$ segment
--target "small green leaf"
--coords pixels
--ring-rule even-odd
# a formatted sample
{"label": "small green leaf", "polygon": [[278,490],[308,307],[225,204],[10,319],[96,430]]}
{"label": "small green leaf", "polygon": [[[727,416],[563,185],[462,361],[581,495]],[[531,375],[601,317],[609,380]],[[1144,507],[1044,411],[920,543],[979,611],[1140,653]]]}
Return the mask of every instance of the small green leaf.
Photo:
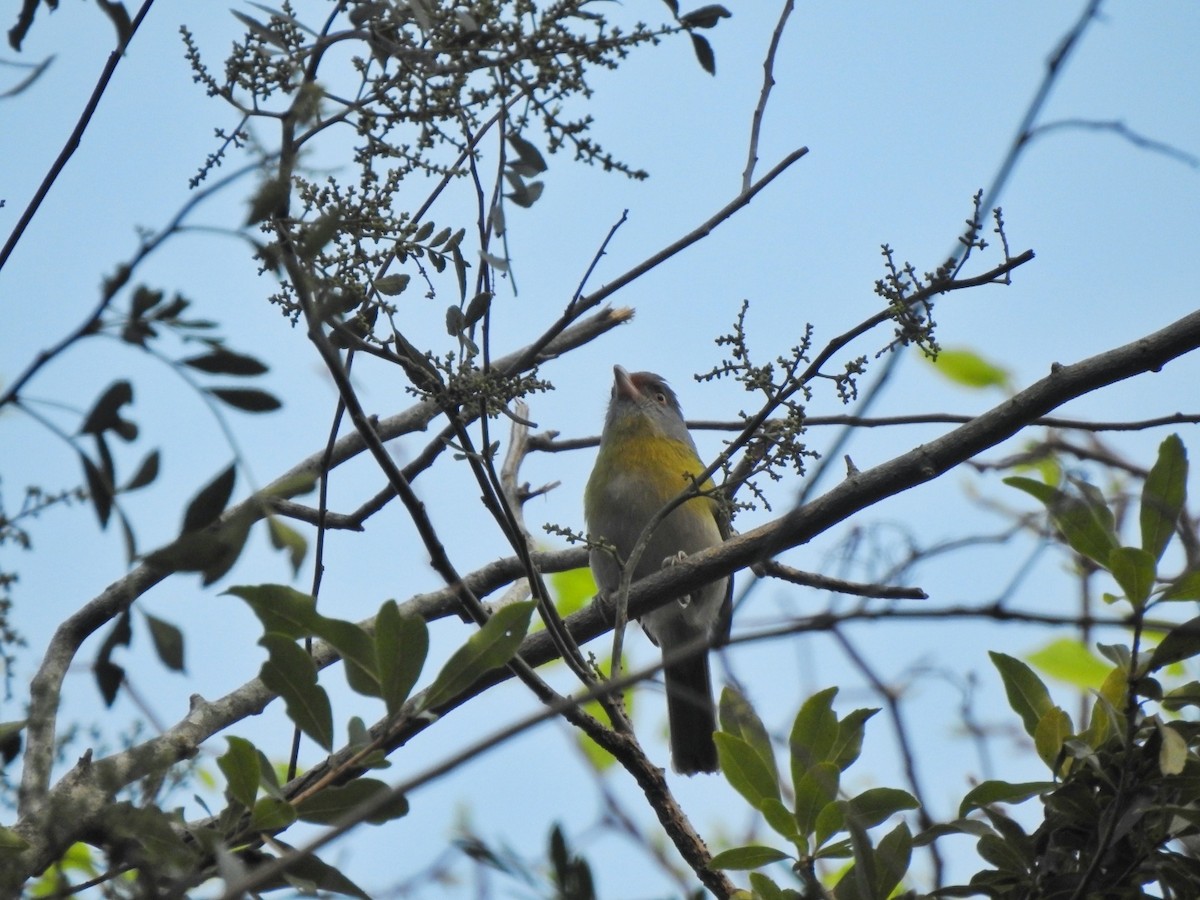
{"label": "small green leaf", "polygon": [[231,464],[202,489],[190,502],[185,514],[181,531],[185,534],[198,531],[214,523],[225,509],[232,494],[236,479],[236,466]]}
{"label": "small green leaf", "polygon": [[1109,555],[1118,545],[1112,513],[1094,488],[1081,482],[1074,482],[1078,492],[1073,494],[1024,477],[1004,478],[1004,483],[1030,494],[1042,502],[1070,547],[1080,554],[1089,558],[1102,567],[1107,568]]}
{"label": "small green leaf", "polygon": [[1109,568],[1114,578],[1121,587],[1126,597],[1135,608],[1142,608],[1154,587],[1156,575],[1156,560],[1152,554],[1139,548],[1119,547],[1111,552],[1109,558]]}
{"label": "small green leaf", "polygon": [[287,524],[279,516],[267,516],[267,523],[270,540],[273,547],[287,552],[293,575],[297,575],[303,563],[307,553],[308,543],[304,536]]}
{"label": "small green leaf", "polygon": [[411,280],[411,276],[407,274],[399,273],[382,277],[375,280],[375,288],[382,294],[390,296],[394,296],[403,292],[407,287]]}
{"label": "small green leaf", "polygon": [[771,773],[773,781],[778,781],[778,773],[770,737],[764,725],[750,704],[736,689],[727,686],[722,691],[719,704],[720,725],[723,730],[740,738],[751,746]]}
{"label": "small green leaf", "polygon": [[1011,386],[1011,376],[1009,371],[987,360],[976,352],[966,349],[951,349],[941,348],[934,358],[921,354],[939,373],[952,382],[967,387],[977,389],[994,387],[1008,390]]}
{"label": "small green leaf", "polygon": [[378,663],[381,690],[389,715],[397,715],[408,697],[425,663],[429,644],[427,625],[423,619],[414,615],[401,615],[395,601],[388,601],[381,608],[376,618],[374,635],[376,656]]}
{"label": "small green leaf", "polygon": [[382,697],[374,640],[363,628],[352,622],[316,615],[313,627],[313,634],[333,646],[345,664],[347,681],[354,691],[365,696]]}
{"label": "small green leaf", "polygon": [[771,879],[759,872],[751,872],[748,877],[752,888],[754,900],[800,900],[800,896],[797,892],[790,890],[786,891],[774,883]]}
{"label": "small green leaf", "polygon": [[143,613],[148,623],[156,652],[163,664],[173,671],[184,672],[184,639],[181,630],[174,625],[147,613]]}
{"label": "small green leaf", "polygon": [[1019,803],[1031,797],[1046,793],[1058,787],[1057,782],[1045,781],[1018,783],[1012,783],[996,780],[987,780],[978,785],[966,794],[960,805],[958,814],[959,818],[964,818],[971,810],[988,806],[997,803]]}
{"label": "small green leaf", "polygon": [[773,768],[766,765],[756,749],[746,740],[724,731],[717,731],[714,736],[721,770],[730,784],[757,810],[767,798],[780,800],[779,785]]}
{"label": "small green leaf", "polygon": [[1155,716],[1155,723],[1161,738],[1161,743],[1158,760],[1160,772],[1165,776],[1178,775],[1182,773],[1188,758],[1188,748],[1186,740],[1182,734],[1170,724],[1162,722]]}
{"label": "small green leaf", "polygon": [[859,758],[863,743],[866,722],[878,712],[879,708],[863,708],[852,711],[840,720],[838,737],[831,751],[833,761],[843,772]]}
{"label": "small green leaf", "polygon": [[1159,448],[1158,457],[1144,483],[1139,514],[1143,549],[1156,560],[1160,559],[1174,532],[1186,499],[1186,489],[1188,466],[1186,450],[1178,435],[1172,434],[1163,441]]}
{"label": "small green leaf", "polygon": [[251,829],[258,831],[278,831],[288,827],[296,821],[297,815],[292,805],[285,800],[268,796],[258,799],[254,805],[251,816]]}
{"label": "small green leaf", "polygon": [[842,804],[846,817],[852,817],[857,826],[864,829],[871,828],[903,810],[916,809],[919,805],[916,799],[907,791],[893,788],[881,787],[867,790]]}
{"label": "small green leaf", "polygon": [[264,633],[276,633],[294,640],[312,635],[319,616],[316,612],[316,601],[311,595],[305,594],[285,585],[271,584],[230,587],[225,593],[238,597],[247,603],[262,623]]}
{"label": "small green leaf", "polygon": [[424,708],[434,708],[455,697],[486,673],[507,663],[516,651],[528,630],[530,619],[535,605],[531,600],[507,605],[496,611],[482,628],[470,637],[464,646],[454,653],[443,667],[426,694]]}
{"label": "small green leaf", "polygon": [[1194,600],[1200,600],[1200,571],[1189,571],[1184,573],[1168,586],[1160,598],[1165,601]]}
{"label": "small green leaf", "polygon": [[555,607],[561,616],[565,617],[583,608],[598,592],[596,583],[589,567],[581,568],[553,573],[548,576]]}
{"label": "small green leaf", "polygon": [[[358,808],[366,803],[391,794],[392,790],[388,784],[377,779],[359,778],[344,785],[326,788],[298,804],[297,813],[301,820],[330,826],[350,815]],[[406,815],[409,807],[404,795],[396,794],[381,807],[360,820],[372,824],[382,824]]]}
{"label": "small green leaf", "polygon": [[333,867],[311,854],[292,854],[294,861],[289,863],[284,876],[289,884],[304,886],[300,889],[310,895],[320,890],[358,898],[362,900],[370,900],[369,895],[356,885],[338,869]]}
{"label": "small green leaf", "polygon": [[1188,659],[1200,654],[1200,617],[1196,617],[1177,626],[1167,633],[1151,654],[1146,670],[1146,674],[1156,671],[1168,665]]}
{"label": "small green leaf", "polygon": [[1021,716],[1026,731],[1031,737],[1035,734],[1042,717],[1054,707],[1046,687],[1032,670],[1026,664],[1015,658],[1002,653],[989,651],[989,655],[1001,675],[1011,708]]}
{"label": "small green leaf", "polygon": [[895,828],[881,839],[875,849],[875,866],[874,897],[889,898],[907,873],[911,860],[912,836],[906,823],[900,822]]}
{"label": "small green leaf", "polygon": [[711,868],[723,870],[741,870],[756,869],[776,862],[795,858],[784,852],[764,845],[748,845],[721,852],[714,856],[709,864]]}
{"label": "small green leaf", "polygon": [[332,711],[328,695],[318,684],[316,668],[311,657],[291,639],[281,634],[267,633],[258,642],[267,648],[269,655],[260,672],[260,678],[267,687],[284,699],[288,717],[305,733],[327,751],[333,751],[333,726]]}
{"label": "small green leaf", "polygon": [[817,692],[803,704],[795,719],[789,737],[793,780],[796,784],[811,765],[832,760],[840,732],[840,728],[837,717],[832,708],[832,702],[837,692],[836,686]]}
{"label": "small green leaf", "polygon": [[1026,655],[1026,660],[1050,677],[1084,690],[1094,688],[1102,683],[1112,669],[1093,654],[1084,643],[1075,638],[1061,637],[1050,641],[1037,650]]}
{"label": "small green leaf", "polygon": [[225,777],[229,794],[247,809],[252,809],[256,800],[260,779],[260,768],[257,749],[248,740],[234,736],[226,736],[228,751],[217,759],[218,766]]}
{"label": "small green leaf", "polygon": [[1054,707],[1042,716],[1033,736],[1036,750],[1040,758],[1052,771],[1057,772],[1057,762],[1065,741],[1074,734],[1073,724],[1069,715],[1059,707]]}
{"label": "small green leaf", "polygon": [[836,800],[840,777],[840,769],[833,762],[820,762],[810,767],[795,784],[795,810],[797,827],[800,834],[806,837],[814,833],[819,816],[825,808]]}

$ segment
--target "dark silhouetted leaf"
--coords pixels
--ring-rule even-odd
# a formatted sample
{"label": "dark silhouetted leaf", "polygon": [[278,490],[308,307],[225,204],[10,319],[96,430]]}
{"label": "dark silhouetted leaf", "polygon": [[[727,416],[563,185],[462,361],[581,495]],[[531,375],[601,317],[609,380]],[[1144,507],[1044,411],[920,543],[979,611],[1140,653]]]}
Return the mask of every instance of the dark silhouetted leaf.
{"label": "dark silhouetted leaf", "polygon": [[397,295],[403,292],[407,287],[411,280],[411,276],[407,274],[395,274],[382,277],[375,280],[375,287],[380,293],[391,296]]}
{"label": "dark silhouetted leaf", "polygon": [[113,493],[110,485],[100,471],[88,457],[81,452],[79,457],[83,466],[89,494],[100,524],[102,528],[106,528],[113,507]]}
{"label": "dark silhouetted leaf", "polygon": [[546,171],[548,167],[543,156],[538,148],[519,134],[509,134],[508,141],[516,152],[520,160],[530,175],[535,175]]}
{"label": "dark silhouetted leaf", "polygon": [[688,32],[692,41],[696,57],[703,69],[711,75],[715,75],[715,57],[710,44],[705,38],[692,32]]}
{"label": "dark silhouetted leaf", "polygon": [[104,659],[97,661],[94,667],[94,672],[98,688],[107,707],[112,707],[124,678],[124,669],[110,660]]}
{"label": "dark silhouetted leaf", "polygon": [[160,659],[170,670],[183,672],[185,668],[184,661],[184,640],[183,635],[179,628],[174,625],[147,613],[143,613],[148,623],[156,652]]}
{"label": "dark silhouetted leaf", "polygon": [[97,401],[81,426],[80,433],[91,434],[100,434],[108,430],[120,431],[132,424],[121,419],[119,413],[121,407],[133,400],[132,386],[128,381],[122,380],[111,384]]}
{"label": "dark silhouetted leaf", "polygon": [[279,409],[283,405],[276,397],[268,392],[256,389],[224,388],[207,388],[206,391],[229,405],[246,412],[258,413],[269,412]]}
{"label": "dark silhouetted leaf", "polygon": [[1177,626],[1167,633],[1152,653],[1146,671],[1148,673],[1156,671],[1168,665],[1188,659],[1200,654],[1200,617],[1196,617]]}
{"label": "dark silhouetted leaf", "polygon": [[182,364],[207,373],[240,376],[255,376],[268,372],[268,367],[260,361],[252,356],[236,353],[222,347],[214,347],[211,352],[181,360]]}
{"label": "dark silhouetted leaf", "polygon": [[721,19],[728,18],[732,15],[724,6],[715,4],[704,6],[686,14],[679,18],[680,24],[687,28],[698,28],[709,29],[714,27]]}
{"label": "dark silhouetted leaf", "polygon": [[236,464],[231,464],[201,490],[190,503],[185,513],[182,528],[184,534],[198,531],[216,522],[225,509],[232,494],[236,479]]}
{"label": "dark silhouetted leaf", "polygon": [[157,478],[160,464],[160,452],[156,449],[150,452],[142,461],[134,475],[121,490],[125,491],[132,491],[149,485]]}

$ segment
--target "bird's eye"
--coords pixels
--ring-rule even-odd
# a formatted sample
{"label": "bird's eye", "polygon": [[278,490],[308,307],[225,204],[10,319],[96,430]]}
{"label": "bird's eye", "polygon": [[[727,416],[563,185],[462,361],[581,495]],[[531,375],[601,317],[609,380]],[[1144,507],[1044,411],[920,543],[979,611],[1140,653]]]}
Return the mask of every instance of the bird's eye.
{"label": "bird's eye", "polygon": [[660,404],[665,405],[667,404],[667,399],[666,394],[660,391],[655,394],[655,398]]}

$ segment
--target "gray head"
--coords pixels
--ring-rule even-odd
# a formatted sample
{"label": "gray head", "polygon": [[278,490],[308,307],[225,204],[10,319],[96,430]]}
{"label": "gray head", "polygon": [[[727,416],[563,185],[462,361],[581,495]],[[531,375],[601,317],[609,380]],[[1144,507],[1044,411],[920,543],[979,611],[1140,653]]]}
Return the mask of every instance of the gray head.
{"label": "gray head", "polygon": [[646,371],[630,373],[617,364],[614,368],[614,383],[604,429],[606,438],[616,431],[636,431],[651,429],[665,437],[692,444],[676,394],[661,376]]}

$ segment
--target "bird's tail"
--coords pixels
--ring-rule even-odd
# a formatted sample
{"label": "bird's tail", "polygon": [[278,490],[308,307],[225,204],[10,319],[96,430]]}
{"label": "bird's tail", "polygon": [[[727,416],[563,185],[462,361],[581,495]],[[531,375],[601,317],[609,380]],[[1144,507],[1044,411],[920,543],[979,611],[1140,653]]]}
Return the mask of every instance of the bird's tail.
{"label": "bird's tail", "polygon": [[664,671],[666,688],[672,761],[676,772],[686,775],[714,772],[718,769],[717,750],[712,736],[717,726],[711,687],[708,652],[700,652],[689,658],[670,664]]}

